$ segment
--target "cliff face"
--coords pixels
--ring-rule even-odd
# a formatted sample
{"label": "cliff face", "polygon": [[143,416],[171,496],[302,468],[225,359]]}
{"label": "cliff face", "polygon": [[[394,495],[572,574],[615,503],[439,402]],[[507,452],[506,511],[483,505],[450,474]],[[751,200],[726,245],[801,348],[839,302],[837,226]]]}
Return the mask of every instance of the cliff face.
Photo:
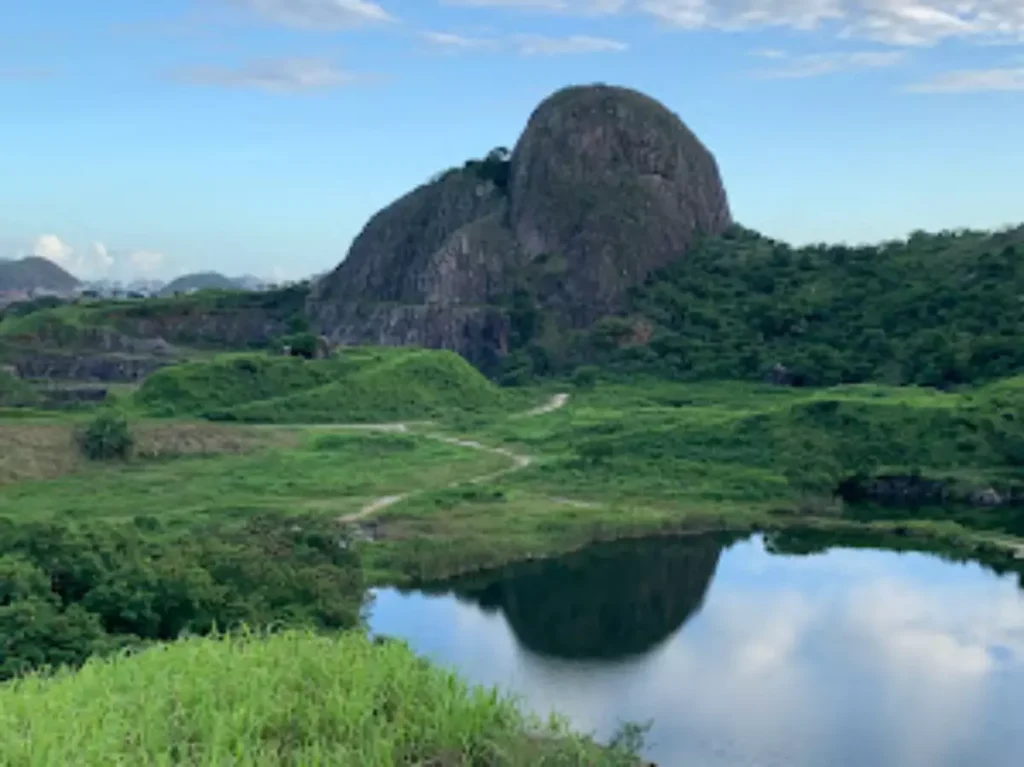
{"label": "cliff face", "polygon": [[605,86],[571,87],[555,94],[537,107],[508,161],[505,174],[489,176],[472,167],[452,171],[406,195],[374,216],[355,240],[346,259],[313,290],[307,309],[318,329],[339,343],[419,344],[454,349],[475,361],[501,352],[508,333],[508,321],[496,307],[533,271],[541,270],[546,278],[534,288],[538,300],[570,327],[582,327],[619,306],[626,289],[683,254],[699,235],[722,233],[732,221],[714,157],[675,115],[657,102],[631,90]]}
{"label": "cliff face", "polygon": [[699,234],[721,234],[732,222],[725,191],[713,156],[677,117],[657,102],[641,94],[620,88],[587,87],[562,90],[537,107],[511,157],[510,222],[517,241],[531,259],[544,254],[559,254],[568,261],[563,289],[578,325],[617,309],[624,290],[683,254]]}

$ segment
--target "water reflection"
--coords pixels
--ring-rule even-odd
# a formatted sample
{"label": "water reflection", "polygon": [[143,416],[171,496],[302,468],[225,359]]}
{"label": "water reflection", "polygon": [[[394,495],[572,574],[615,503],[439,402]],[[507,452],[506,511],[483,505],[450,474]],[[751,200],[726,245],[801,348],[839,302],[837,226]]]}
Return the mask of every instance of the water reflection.
{"label": "water reflection", "polygon": [[612,659],[647,652],[682,626],[700,608],[715,571],[723,543],[713,539],[693,538],[684,540],[648,541],[597,547],[553,561],[536,562],[507,569],[483,580],[455,582],[447,586],[457,597],[476,604],[488,612],[501,611],[521,645],[537,654],[566,659]]}
{"label": "water reflection", "polygon": [[655,720],[650,756],[663,765],[730,765],[957,767],[1017,767],[1024,752],[1024,599],[1014,576],[999,577],[976,565],[947,563],[925,555],[849,549],[802,557],[773,556],[756,539],[719,552],[719,543],[690,541],[638,545],[632,558],[620,548],[595,551],[558,566],[506,572],[493,583],[458,584],[464,598],[381,592],[372,622],[376,630],[407,638],[414,647],[480,683],[497,684],[520,695],[539,714],[557,708],[581,728],[608,735],[621,720]]}

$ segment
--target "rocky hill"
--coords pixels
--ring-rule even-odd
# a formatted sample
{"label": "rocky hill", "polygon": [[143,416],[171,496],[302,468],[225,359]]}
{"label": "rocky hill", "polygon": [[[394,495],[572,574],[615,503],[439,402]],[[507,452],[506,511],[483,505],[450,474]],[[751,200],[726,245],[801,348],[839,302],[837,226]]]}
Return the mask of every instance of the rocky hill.
{"label": "rocky hill", "polygon": [[41,290],[57,292],[69,292],[79,285],[79,280],[56,264],[42,257],[32,256],[18,260],[0,260],[0,292],[15,291],[30,291]]}
{"label": "rocky hill", "polygon": [[516,291],[524,288],[567,327],[581,327],[620,307],[627,289],[684,254],[699,236],[722,233],[732,222],[727,200],[714,157],[678,118],[655,100],[629,89],[597,85],[567,88],[552,95],[536,108],[512,153],[495,149],[487,158],[447,172],[407,194],[371,218],[340,265],[316,284],[308,305],[309,316],[320,331],[339,343],[413,344],[454,349],[477,362],[506,351],[512,326],[508,309]]}

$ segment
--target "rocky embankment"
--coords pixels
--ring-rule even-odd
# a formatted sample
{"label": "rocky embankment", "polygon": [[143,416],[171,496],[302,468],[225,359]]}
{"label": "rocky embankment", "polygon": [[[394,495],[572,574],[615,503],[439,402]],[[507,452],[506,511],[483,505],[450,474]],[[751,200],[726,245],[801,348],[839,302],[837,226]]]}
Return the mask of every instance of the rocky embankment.
{"label": "rocky embankment", "polygon": [[845,480],[836,491],[845,501],[874,503],[885,506],[904,507],[939,506],[943,505],[962,504],[983,508],[1024,506],[1024,485],[1007,482],[978,486],[965,486],[952,481],[913,475],[888,475],[873,477],[855,477]]}

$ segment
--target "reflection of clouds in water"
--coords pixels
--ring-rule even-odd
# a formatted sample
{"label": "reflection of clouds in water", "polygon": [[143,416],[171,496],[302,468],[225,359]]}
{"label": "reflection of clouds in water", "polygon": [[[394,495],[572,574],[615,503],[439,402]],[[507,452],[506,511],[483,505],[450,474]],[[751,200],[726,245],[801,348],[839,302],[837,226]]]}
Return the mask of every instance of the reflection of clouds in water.
{"label": "reflection of clouds in water", "polygon": [[[397,623],[392,633],[414,637],[414,646],[447,663],[456,664],[474,681],[500,685],[521,695],[529,707],[542,714],[555,709],[569,716],[577,728],[608,735],[620,720],[655,720],[652,755],[660,764],[739,765],[926,767],[973,765],[1009,767],[1019,764],[1024,737],[1011,712],[1024,709],[1024,597],[1012,579],[998,579],[975,568],[953,566],[923,557],[847,551],[806,558],[781,558],[746,549],[738,561],[726,555],[702,612],[677,635],[647,655],[615,663],[561,661],[538,657],[517,645],[501,614],[486,615],[475,607],[444,599],[418,605],[432,616],[434,639],[421,641],[423,631],[409,630],[408,602],[386,608]],[[867,564],[854,563],[865,554]]]}
{"label": "reflection of clouds in water", "polygon": [[[882,578],[852,589],[846,599],[842,630],[856,651],[858,666],[871,675],[877,691],[880,719],[888,753],[908,767],[950,764],[1017,764],[1020,760],[1003,751],[992,736],[981,746],[992,750],[982,759],[972,752],[998,719],[998,706],[1024,706],[1019,686],[1013,695],[1000,696],[1000,677],[1019,676],[1024,666],[1024,598],[1010,582],[986,581],[934,589],[931,585]],[[1018,736],[1016,748],[1024,744]]]}
{"label": "reflection of clouds in water", "polygon": [[997,593],[979,599],[974,589],[944,589],[940,592],[920,585],[886,579],[881,579],[850,590],[844,616],[850,631],[861,634],[881,651],[891,663],[890,671],[916,672],[945,680],[984,675],[994,670],[997,662],[988,651],[991,646],[1000,646],[1010,651],[1009,663],[1019,657],[1024,646],[1020,631],[1024,624],[1024,602],[1019,595],[999,590],[996,583],[990,584]]}

